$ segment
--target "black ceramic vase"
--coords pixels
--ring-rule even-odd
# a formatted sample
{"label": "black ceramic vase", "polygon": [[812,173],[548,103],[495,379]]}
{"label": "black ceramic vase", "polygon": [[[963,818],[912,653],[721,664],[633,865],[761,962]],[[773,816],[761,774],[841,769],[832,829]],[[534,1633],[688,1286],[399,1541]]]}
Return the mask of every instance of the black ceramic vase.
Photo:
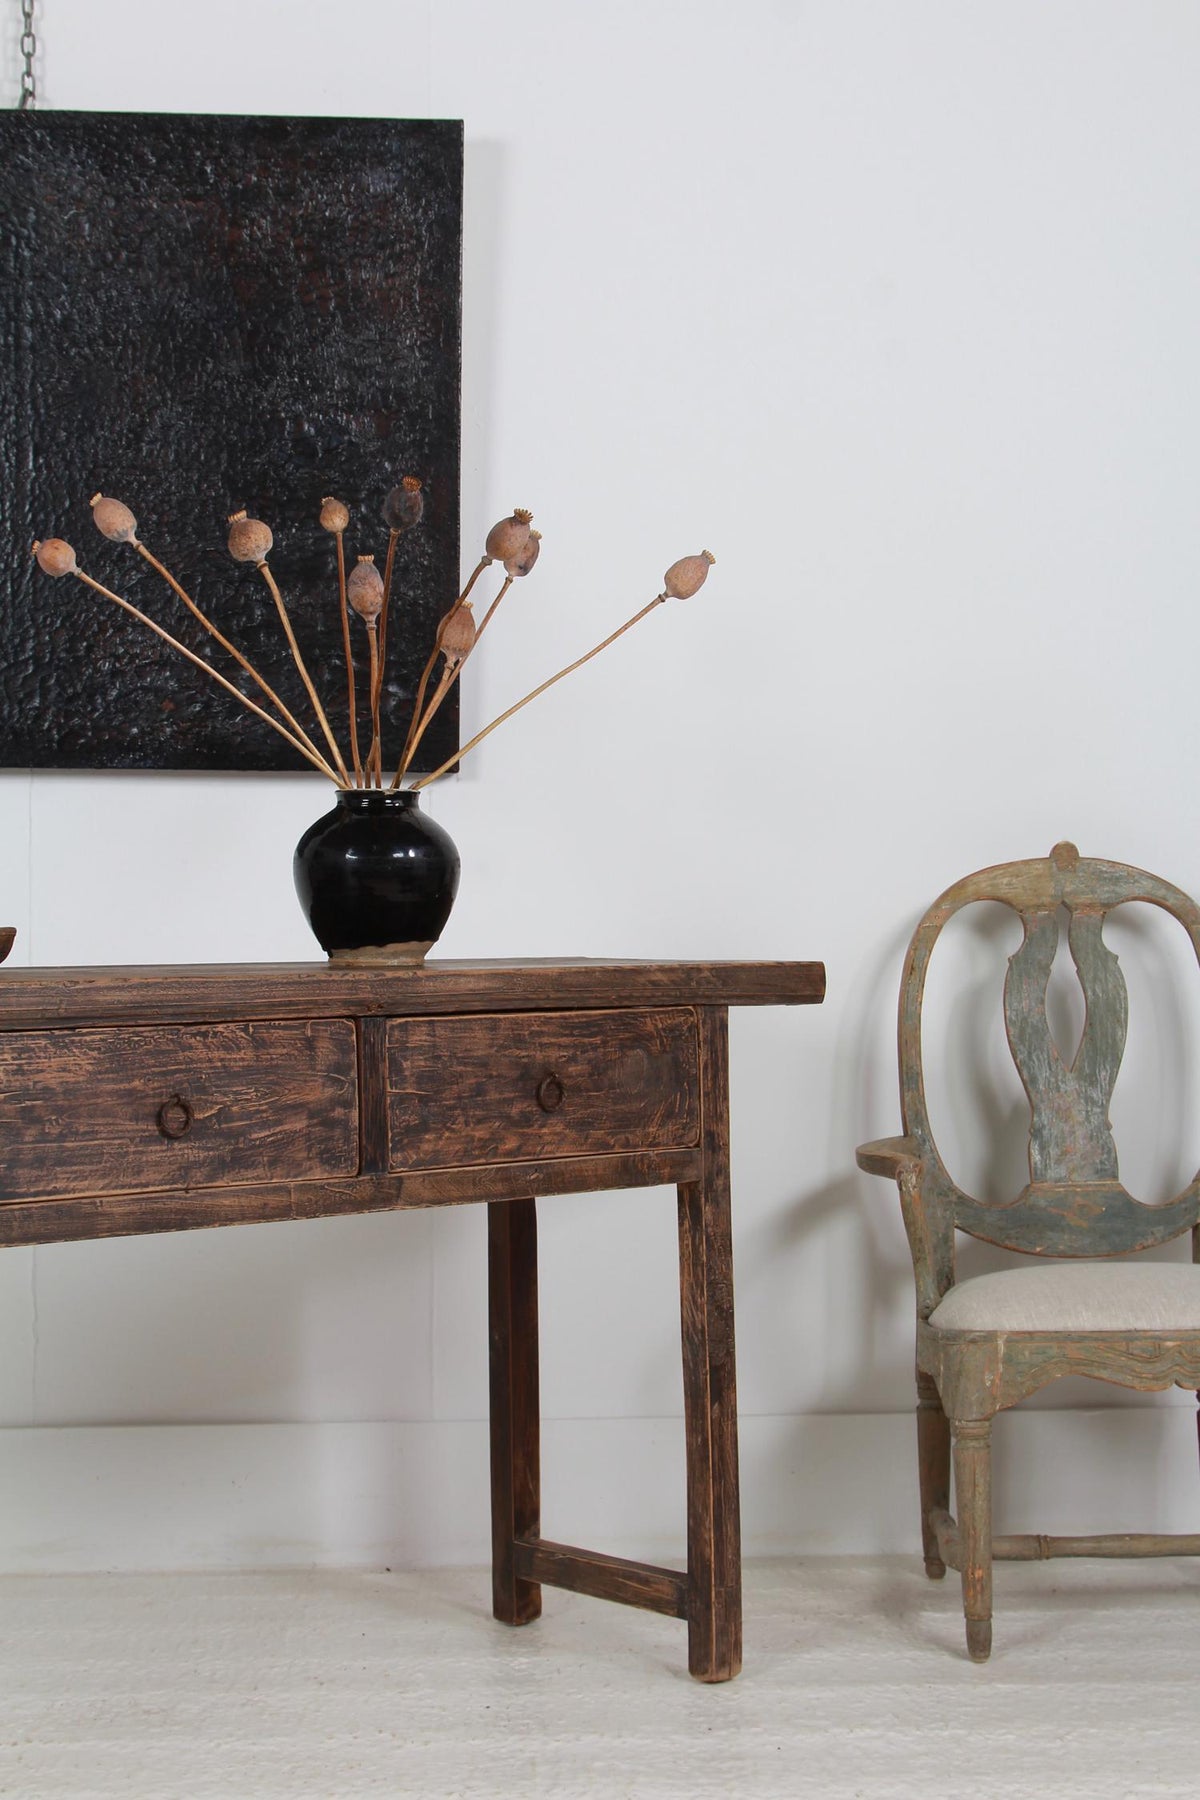
{"label": "black ceramic vase", "polygon": [[314,934],[333,962],[370,963],[420,963],[445,927],[457,890],[461,863],[454,842],[442,827],[422,813],[416,792],[339,791],[335,808],[310,826],[299,842],[293,859],[296,890]]}

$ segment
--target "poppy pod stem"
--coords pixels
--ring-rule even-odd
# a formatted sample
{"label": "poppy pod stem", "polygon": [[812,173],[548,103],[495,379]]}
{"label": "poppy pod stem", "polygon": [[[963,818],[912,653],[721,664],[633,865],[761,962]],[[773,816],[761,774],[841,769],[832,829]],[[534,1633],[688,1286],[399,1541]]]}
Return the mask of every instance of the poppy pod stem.
{"label": "poppy pod stem", "polygon": [[419,524],[424,515],[425,503],[421,479],[408,474],[386,494],[382,507],[382,518],[390,531],[382,583],[378,638],[378,666],[372,692],[373,715],[376,726],[377,751],[374,768],[378,787],[382,787],[382,746],[379,719],[386,666],[390,604],[397,544],[400,538]]}
{"label": "poppy pod stem", "polygon": [[362,620],[368,632],[370,655],[368,690],[372,698],[372,736],[366,760],[364,786],[383,786],[379,772],[381,763],[379,707],[373,698],[381,688],[378,630],[378,622],[382,608],[383,582],[371,554],[360,554],[347,582],[346,591],[349,604]]}
{"label": "poppy pod stem", "polygon": [[[456,654],[447,656],[447,663],[437,687],[409,740],[405,747],[402,758],[390,785],[390,791],[395,791],[399,786],[410,765],[429,726],[458,677],[459,673],[479,634],[472,626],[469,643]],[[445,645],[438,644],[439,651],[445,653]],[[456,608],[452,618],[461,613],[461,608]]]}
{"label": "poppy pod stem", "polygon": [[335,534],[338,573],[339,605],[343,637],[343,645],[347,676],[350,742],[356,785],[361,788],[365,785],[358,738],[355,677],[346,588],[344,533],[339,529]]}
{"label": "poppy pod stem", "polygon": [[[368,755],[366,781],[366,787],[378,787],[382,785],[378,769],[381,759],[380,727],[378,708],[373,702],[372,711],[372,737]],[[380,665],[377,622],[373,619],[366,619],[370,658],[370,685],[373,696],[380,681]]]}
{"label": "poppy pod stem", "polygon": [[214,639],[245,671],[276,708],[293,733],[311,753],[319,758],[320,754],[308,733],[302,727],[280,697],[244,654],[216,627],[168,569],[137,538],[130,538],[132,545],[143,558],[169,585],[188,610]]}
{"label": "poppy pod stem", "polygon": [[384,567],[382,604],[378,624],[378,650],[376,670],[371,682],[371,698],[373,729],[375,785],[382,786],[382,751],[380,719],[383,677],[386,659],[387,627],[397,542],[402,534],[402,529],[394,527],[389,530],[389,538]]}
{"label": "poppy pod stem", "polygon": [[418,749],[425,732],[453,684],[462,665],[460,662],[446,668],[423,715],[390,785],[389,791],[396,791]]}
{"label": "poppy pod stem", "polygon": [[399,767],[392,784],[394,790],[410,759],[411,748],[421,720],[428,684],[441,652],[439,644],[435,643],[421,675]]}
{"label": "poppy pod stem", "polygon": [[476,642],[493,617],[505,595],[513,583],[514,576],[508,575],[479,624],[476,636]]}
{"label": "poppy pod stem", "polygon": [[[399,767],[391,787],[393,792],[411,762],[413,742],[423,717],[423,710],[428,684],[441,652],[440,640],[434,646],[421,675]],[[466,603],[480,575],[495,560],[486,554],[481,558],[451,610],[450,616]]]}
{"label": "poppy pod stem", "polygon": [[417,791],[445,773],[502,724],[551,687],[599,654],[637,624],[669,597],[663,591],[595,647],[545,681],[487,725],[454,755],[435,770],[412,784],[412,791]]}
{"label": "poppy pod stem", "polygon": [[[426,730],[459,676],[463,665],[512,584],[515,577],[508,575],[477,628],[471,646],[458,661],[446,670],[433,697],[415,729],[410,731],[401,762],[391,786],[394,792],[408,770]],[[456,611],[466,602],[459,601]]]}
{"label": "poppy pod stem", "polygon": [[[382,671],[386,655],[388,617],[397,543],[402,533],[401,528],[390,528],[383,577],[383,595],[379,626],[380,688],[382,683]],[[373,689],[372,696],[372,706],[378,704],[380,696]]]}
{"label": "poppy pod stem", "polygon": [[326,715],[299,648],[284,601],[266,560],[256,564],[274,599],[296,667],[304,684],[342,780],[342,785],[350,787],[350,778]]}
{"label": "poppy pod stem", "polygon": [[402,533],[402,528],[392,527],[389,531],[389,538],[382,581],[382,596],[377,626],[372,632],[372,643],[375,649],[370,686],[372,721],[372,746],[369,757],[369,770],[373,775],[373,786],[382,787],[382,752],[381,719],[382,686],[385,666],[388,613],[395,560],[396,545]]}
{"label": "poppy pod stem", "polygon": [[127,612],[222,687],[250,711],[267,723],[289,742],[303,757],[339,787],[348,785],[318,753],[312,751],[277,720],[251,700],[216,670],[161,627],[145,613],[89,576],[80,568],[71,571],[83,583]]}
{"label": "poppy pod stem", "polygon": [[456,604],[461,605],[469,598],[475,584],[482,573],[491,563],[494,559],[485,553],[472,573]]}

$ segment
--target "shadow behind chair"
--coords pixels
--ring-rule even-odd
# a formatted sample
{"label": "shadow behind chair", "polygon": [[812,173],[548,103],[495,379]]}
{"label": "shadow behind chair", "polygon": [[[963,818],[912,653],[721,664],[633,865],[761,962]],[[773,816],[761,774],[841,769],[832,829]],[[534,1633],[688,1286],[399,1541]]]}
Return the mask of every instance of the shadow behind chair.
{"label": "shadow behind chair", "polygon": [[[1034,1257],[1092,1259],[1119,1257],[1169,1241],[1197,1225],[1200,1175],[1168,1205],[1141,1205],[1121,1185],[1108,1111],[1127,1035],[1127,989],[1116,959],[1101,937],[1110,909],[1135,899],[1159,906],[1184,925],[1200,960],[1200,908],[1178,889],[1126,865],[1082,858],[1065,842],[1047,857],[979,871],[947,890],[921,920],[911,941],[902,978],[899,1014],[899,1059],[904,1135],[858,1147],[859,1167],[897,1180],[917,1286],[917,1419],[923,1543],[927,1574],[940,1579],[947,1564],[961,1571],[968,1654],[982,1662],[990,1653],[992,1557],[1034,1559],[1055,1555],[1200,1554],[1200,1536],[991,1537],[990,1435],[993,1416],[1060,1377],[1080,1373],[1135,1389],[1200,1388],[1200,1267],[1150,1262],[1051,1262],[955,1281],[955,1230]],[[1008,1041],[1031,1107],[1028,1186],[1009,1204],[983,1204],[956,1187],[941,1161],[929,1124],[921,1054],[921,1007],[931,953],[946,922],[963,907],[980,899],[1006,903],[1022,918],[1025,939],[1010,960],[1003,1000]],[[1058,943],[1060,907],[1069,914],[1068,943],[1086,1002],[1084,1031],[1070,1067],[1054,1042],[1046,1012],[1046,992]],[[948,1510],[952,1442],[957,1520]]]}

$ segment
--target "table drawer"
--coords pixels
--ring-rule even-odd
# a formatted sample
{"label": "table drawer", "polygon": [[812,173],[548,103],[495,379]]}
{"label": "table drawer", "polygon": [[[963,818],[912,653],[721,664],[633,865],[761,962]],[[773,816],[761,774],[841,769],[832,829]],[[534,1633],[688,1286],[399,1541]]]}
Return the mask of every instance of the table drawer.
{"label": "table drawer", "polygon": [[697,1019],[688,1007],[658,1010],[486,1015],[390,1021],[387,1051],[390,1166],[395,1171],[691,1146],[699,1141]]}
{"label": "table drawer", "polygon": [[338,1019],[307,1022],[247,1022],[156,1028],[78,1030],[0,1034],[0,1200],[352,1176],[358,1169],[357,1041],[352,1021]]}

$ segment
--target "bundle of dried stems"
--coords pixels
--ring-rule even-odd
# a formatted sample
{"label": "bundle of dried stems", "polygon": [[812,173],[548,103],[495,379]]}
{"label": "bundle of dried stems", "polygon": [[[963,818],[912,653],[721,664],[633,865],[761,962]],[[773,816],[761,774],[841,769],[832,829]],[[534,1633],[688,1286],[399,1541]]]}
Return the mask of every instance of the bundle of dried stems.
{"label": "bundle of dried stems", "polygon": [[[54,577],[71,575],[138,620],[284,737],[303,758],[342,789],[384,788],[381,709],[390,606],[398,542],[420,523],[425,509],[421,481],[408,475],[386,496],[381,513],[389,534],[382,576],[372,554],[360,554],[347,575],[344,535],[351,519],[348,507],[329,496],[321,504],[319,524],[334,537],[349,724],[349,765],[344,757],[296,637],[291,616],[268,561],[274,538],[267,524],[238,510],[229,520],[228,550],[235,561],[254,564],[269,591],[323,744],[307,730],[263,676],[196,603],[173,574],[138,538],[136,517],[123,502],[97,493],[91,501],[93,522],[106,539],[130,546],[163,578],[186,609],[260,691],[262,705],[140,609],[82,570],[69,543],[55,537],[34,543],[33,552],[42,571]],[[434,647],[422,673],[399,757],[387,791],[396,791],[407,778],[421,741],[514,581],[528,575],[538,558],[541,538],[528,511],[517,509],[489,531],[482,554],[464,588],[439,623]],[[614,642],[669,598],[687,598],[697,592],[715,559],[706,551],[676,561],[666,573],[661,592],[606,638],[509,707],[438,768],[410,784],[416,790],[439,777],[516,712]],[[350,614],[360,619],[366,638],[370,735],[364,759],[359,732],[360,679],[355,664]],[[498,563],[505,577],[477,624],[471,594],[483,573]]]}

